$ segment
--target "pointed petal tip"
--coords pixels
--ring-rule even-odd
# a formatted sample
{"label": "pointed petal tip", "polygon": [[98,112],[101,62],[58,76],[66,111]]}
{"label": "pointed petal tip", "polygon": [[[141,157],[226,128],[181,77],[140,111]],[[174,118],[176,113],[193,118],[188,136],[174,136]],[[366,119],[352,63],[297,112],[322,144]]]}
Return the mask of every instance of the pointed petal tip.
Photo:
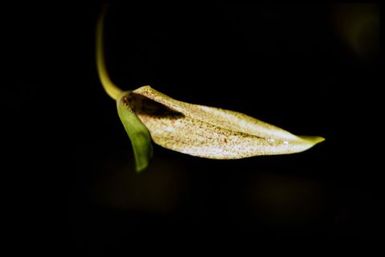
{"label": "pointed petal tip", "polygon": [[326,140],[325,139],[324,137],[316,136],[301,136],[301,138],[305,140],[314,145],[322,142]]}

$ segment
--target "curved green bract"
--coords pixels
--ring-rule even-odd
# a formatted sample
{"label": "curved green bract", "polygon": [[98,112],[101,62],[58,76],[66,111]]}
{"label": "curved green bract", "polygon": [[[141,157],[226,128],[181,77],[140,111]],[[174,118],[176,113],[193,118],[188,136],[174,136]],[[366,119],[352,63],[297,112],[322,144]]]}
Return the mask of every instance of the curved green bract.
{"label": "curved green bract", "polygon": [[130,95],[129,91],[125,93],[121,94],[120,98],[118,98],[117,103],[118,114],[121,121],[130,139],[133,149],[135,159],[136,167],[136,171],[140,172],[147,168],[148,165],[152,156],[152,150],[151,137],[149,132],[145,125],[141,122],[137,116],[132,110],[129,104]]}

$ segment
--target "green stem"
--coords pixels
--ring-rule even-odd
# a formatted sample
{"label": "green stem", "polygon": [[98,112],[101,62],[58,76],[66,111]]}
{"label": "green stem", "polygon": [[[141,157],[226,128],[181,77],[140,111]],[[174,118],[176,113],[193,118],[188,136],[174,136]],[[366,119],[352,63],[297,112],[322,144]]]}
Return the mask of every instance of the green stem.
{"label": "green stem", "polygon": [[105,58],[103,49],[104,49],[103,39],[104,21],[105,14],[105,10],[104,8],[97,23],[96,34],[96,57],[98,74],[104,89],[109,96],[115,100],[117,100],[122,93],[123,91],[112,82],[108,74],[105,63]]}

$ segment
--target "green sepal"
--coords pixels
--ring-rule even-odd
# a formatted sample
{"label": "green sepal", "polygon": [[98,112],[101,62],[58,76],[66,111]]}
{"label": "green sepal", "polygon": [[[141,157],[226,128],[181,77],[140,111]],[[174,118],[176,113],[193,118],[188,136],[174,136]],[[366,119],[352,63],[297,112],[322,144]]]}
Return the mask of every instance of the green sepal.
{"label": "green sepal", "polygon": [[151,137],[149,132],[147,128],[137,116],[133,111],[130,105],[130,92],[124,92],[117,100],[117,104],[118,114],[121,121],[131,142],[135,159],[136,170],[138,173],[142,171],[148,167],[153,152],[152,150]]}

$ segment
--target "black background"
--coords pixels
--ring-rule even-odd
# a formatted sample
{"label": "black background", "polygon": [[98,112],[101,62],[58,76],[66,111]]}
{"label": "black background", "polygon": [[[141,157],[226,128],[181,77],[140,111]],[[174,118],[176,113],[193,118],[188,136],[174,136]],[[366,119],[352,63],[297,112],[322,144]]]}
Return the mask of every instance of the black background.
{"label": "black background", "polygon": [[[34,248],[53,248],[57,253],[76,252],[98,255],[127,251],[135,240],[147,242],[184,238],[196,245],[218,239],[227,242],[242,240],[256,246],[264,241],[287,240],[342,241],[380,239],[381,169],[376,163],[381,131],[378,126],[379,88],[378,23],[368,23],[358,41],[358,48],[354,48],[344,33],[361,14],[378,18],[378,7],[374,5],[282,5],[276,4],[252,5],[215,3],[207,4],[129,4],[111,0],[107,13],[105,29],[107,64],[112,79],[123,89],[133,89],[147,84],[175,98],[189,102],[226,108],[242,112],[281,127],[299,135],[317,135],[326,137],[325,142],[304,153],[285,156],[258,157],[233,161],[215,161],[191,157],[155,146],[153,160],[149,169],[140,175],[134,173],[131,146],[117,115],[115,104],[102,90],[95,68],[95,24],[102,5],[100,1],[18,5],[4,7],[3,25],[5,29],[4,63],[7,67],[2,97],[5,120],[5,146],[12,159],[6,156],[4,173],[12,227],[9,237],[19,242],[31,242]],[[352,15],[345,27],[339,21]]]}

